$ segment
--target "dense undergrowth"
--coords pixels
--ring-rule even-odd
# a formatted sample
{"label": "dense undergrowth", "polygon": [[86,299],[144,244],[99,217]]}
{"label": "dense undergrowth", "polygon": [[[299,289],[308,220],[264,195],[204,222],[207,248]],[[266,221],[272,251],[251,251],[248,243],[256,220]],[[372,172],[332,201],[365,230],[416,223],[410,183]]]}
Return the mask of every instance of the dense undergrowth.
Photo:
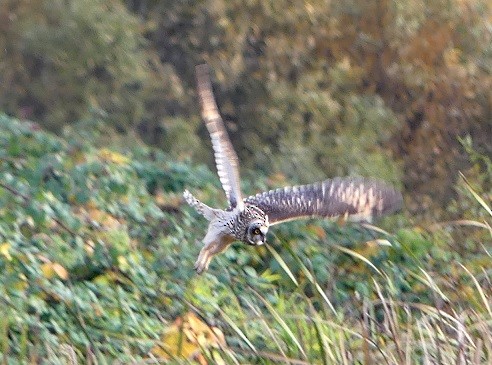
{"label": "dense undergrowth", "polygon": [[[28,363],[72,364],[81,363],[211,363],[438,364],[487,364],[492,360],[492,280],[490,184],[491,161],[470,151],[477,173],[459,183],[459,198],[447,208],[457,216],[456,222],[426,222],[416,225],[402,214],[378,222],[379,227],[312,221],[295,222],[272,228],[268,246],[257,249],[238,244],[216,259],[207,273],[198,277],[192,269],[207,223],[182,204],[181,194],[185,186],[211,205],[224,205],[217,177],[205,167],[170,159],[166,154],[144,146],[130,137],[116,139],[95,120],[67,127],[62,138],[41,131],[37,125],[0,116],[0,329],[0,357],[5,364]],[[244,188],[249,192],[276,186],[282,179],[278,176],[260,178]]]}

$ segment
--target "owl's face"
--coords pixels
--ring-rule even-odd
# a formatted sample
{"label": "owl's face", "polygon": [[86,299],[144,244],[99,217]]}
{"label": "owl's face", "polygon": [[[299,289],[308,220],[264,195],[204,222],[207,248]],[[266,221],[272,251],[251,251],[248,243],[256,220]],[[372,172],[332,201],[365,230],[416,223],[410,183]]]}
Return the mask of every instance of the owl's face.
{"label": "owl's face", "polygon": [[259,220],[255,220],[248,225],[245,236],[246,240],[245,241],[247,244],[256,246],[263,245],[266,240],[266,235],[268,231],[268,227],[264,221]]}

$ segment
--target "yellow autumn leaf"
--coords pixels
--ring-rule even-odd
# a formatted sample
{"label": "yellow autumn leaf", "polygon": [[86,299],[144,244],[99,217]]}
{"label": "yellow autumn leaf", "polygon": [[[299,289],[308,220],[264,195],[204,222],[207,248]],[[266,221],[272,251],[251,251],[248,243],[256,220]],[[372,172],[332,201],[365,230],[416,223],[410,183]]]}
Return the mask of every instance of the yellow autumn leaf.
{"label": "yellow autumn leaf", "polygon": [[63,266],[58,263],[48,262],[41,264],[41,270],[45,278],[50,279],[54,277],[56,275],[62,279],[64,280],[68,279],[68,272]]}
{"label": "yellow autumn leaf", "polygon": [[89,200],[86,204],[85,202],[85,207],[88,209],[96,209],[97,207],[97,205],[95,201],[91,199],[92,200]]}
{"label": "yellow autumn leaf", "polygon": [[[168,359],[179,358],[197,361],[201,364],[207,364],[206,359],[201,353],[203,349],[221,347],[226,346],[225,338],[222,332],[219,328],[209,326],[193,313],[189,312],[183,316],[176,319],[157,345],[151,350],[152,354],[162,359]],[[219,358],[215,358],[216,364],[223,364],[224,362]]]}
{"label": "yellow autumn leaf", "polygon": [[189,327],[190,330],[196,334],[201,334],[210,330],[208,325],[205,323],[192,312],[190,312],[185,315],[185,323],[189,324],[184,327]]}
{"label": "yellow autumn leaf", "polygon": [[54,271],[61,279],[66,280],[67,280],[69,275],[67,270],[60,264],[55,262],[56,263],[52,263],[53,269]]}
{"label": "yellow autumn leaf", "polygon": [[95,277],[93,280],[94,283],[101,286],[108,286],[112,282],[112,278],[107,274],[103,274]]}
{"label": "yellow autumn leaf", "polygon": [[22,291],[27,289],[29,285],[29,283],[27,277],[26,278],[25,274],[20,273],[18,276],[18,280],[14,281],[13,285],[12,283],[12,288],[16,290]]}
{"label": "yellow autumn leaf", "polygon": [[176,357],[187,359],[191,358],[196,352],[200,350],[199,346],[191,341],[177,328],[174,328],[167,332],[163,341],[161,345],[157,345],[152,349],[152,353],[162,359],[170,359]]}
{"label": "yellow autumn leaf", "polygon": [[101,159],[105,161],[111,162],[116,164],[120,164],[120,165],[129,163],[130,159],[127,157],[119,153],[110,150],[105,148],[104,148],[100,150],[98,154]]}
{"label": "yellow autumn leaf", "polygon": [[366,242],[358,247],[352,250],[356,252],[367,258],[371,257],[376,255],[384,249],[384,246],[391,246],[391,243],[389,241],[382,239],[376,239],[374,240],[370,240]]}
{"label": "yellow autumn leaf", "polygon": [[12,260],[12,258],[9,252],[10,246],[11,245],[7,242],[0,244],[0,254],[6,257],[7,260],[10,261]]}
{"label": "yellow autumn leaf", "polygon": [[12,285],[12,289],[19,290],[17,291],[22,291],[27,289],[29,285],[27,281],[19,280],[20,281],[15,281]]}
{"label": "yellow autumn leaf", "polygon": [[89,208],[86,212],[86,216],[90,221],[102,226],[107,229],[118,228],[123,224],[112,215],[102,210],[95,208]]}
{"label": "yellow autumn leaf", "polygon": [[45,278],[50,279],[54,277],[55,273],[55,272],[51,263],[47,262],[49,263],[43,263],[41,266],[41,270]]}
{"label": "yellow autumn leaf", "polygon": [[127,271],[130,267],[130,266],[125,256],[120,255],[117,257],[118,265],[119,269],[123,271],[123,272]]}

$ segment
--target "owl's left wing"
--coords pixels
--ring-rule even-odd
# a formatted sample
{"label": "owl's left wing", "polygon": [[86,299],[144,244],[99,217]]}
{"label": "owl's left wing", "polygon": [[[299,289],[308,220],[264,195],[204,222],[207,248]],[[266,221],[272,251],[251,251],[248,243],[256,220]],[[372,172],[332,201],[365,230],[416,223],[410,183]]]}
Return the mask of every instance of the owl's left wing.
{"label": "owl's left wing", "polygon": [[401,208],[402,198],[400,192],[380,181],[371,179],[347,177],[349,178],[335,178],[312,184],[282,188],[258,194],[247,198],[244,202],[256,205],[268,215],[270,225],[301,218],[318,217],[330,217],[345,216],[351,220],[357,220],[370,221],[375,217],[391,213]]}
{"label": "owl's left wing", "polygon": [[211,137],[218,174],[218,175],[231,207],[238,207],[242,210],[243,202],[240,187],[239,166],[237,154],[234,150],[229,138],[214,98],[210,79],[208,66],[205,64],[196,66],[197,88],[201,106],[201,113]]}

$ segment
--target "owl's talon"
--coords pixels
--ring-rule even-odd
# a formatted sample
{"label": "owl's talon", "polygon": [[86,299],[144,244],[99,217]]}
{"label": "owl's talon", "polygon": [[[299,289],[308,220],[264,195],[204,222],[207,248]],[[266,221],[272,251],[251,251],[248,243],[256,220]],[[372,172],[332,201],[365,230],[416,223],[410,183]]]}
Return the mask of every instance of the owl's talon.
{"label": "owl's talon", "polygon": [[196,262],[194,266],[195,271],[200,275],[201,274],[208,269],[207,268],[208,265],[198,262]]}

